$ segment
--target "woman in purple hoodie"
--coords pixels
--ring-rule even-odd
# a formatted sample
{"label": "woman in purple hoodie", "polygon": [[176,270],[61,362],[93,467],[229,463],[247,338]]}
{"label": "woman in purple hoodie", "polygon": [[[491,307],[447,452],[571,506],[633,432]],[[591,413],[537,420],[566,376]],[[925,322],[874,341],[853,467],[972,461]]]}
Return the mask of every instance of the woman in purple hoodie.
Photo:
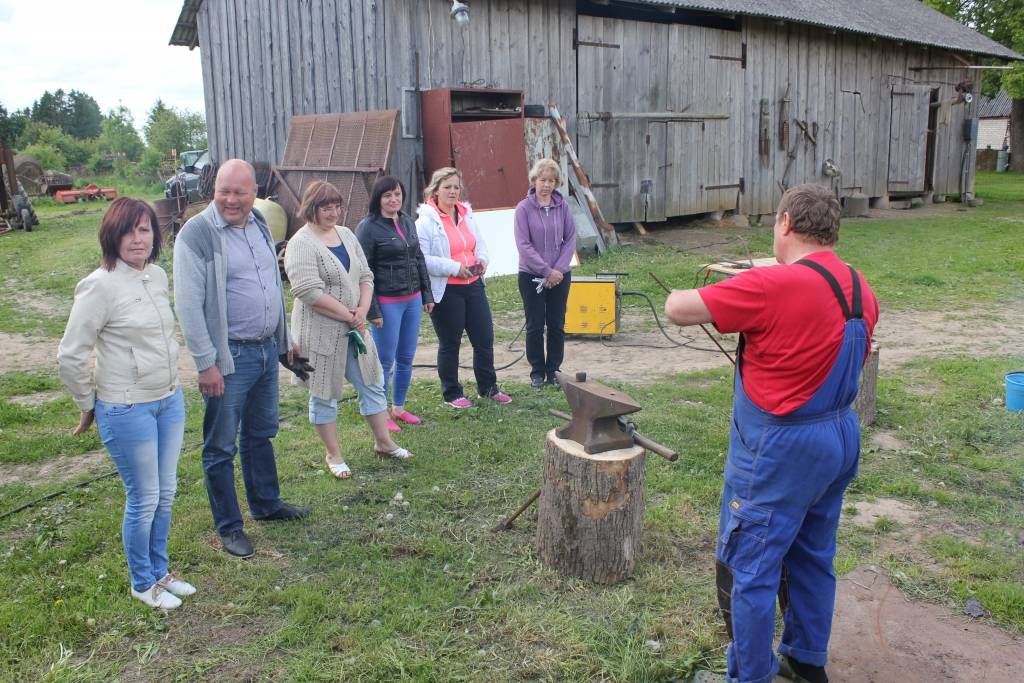
{"label": "woman in purple hoodie", "polygon": [[[523,300],[526,320],[526,357],[531,366],[531,386],[537,390],[546,384],[558,385],[555,374],[560,368],[564,353],[564,320],[571,279],[570,263],[575,252],[576,230],[568,204],[557,189],[560,183],[560,168],[555,161],[545,158],[534,163],[529,175],[531,187],[525,199],[517,204],[514,220],[516,241],[519,254],[518,286]],[[547,324],[547,341],[545,354],[544,328]]]}

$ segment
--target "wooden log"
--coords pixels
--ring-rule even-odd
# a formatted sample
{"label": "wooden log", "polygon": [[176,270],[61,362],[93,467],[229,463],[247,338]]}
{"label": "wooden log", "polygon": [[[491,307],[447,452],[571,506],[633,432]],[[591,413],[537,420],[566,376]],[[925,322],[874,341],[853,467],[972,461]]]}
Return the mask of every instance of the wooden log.
{"label": "wooden log", "polygon": [[631,577],[641,548],[644,507],[643,487],[645,450],[638,446],[589,455],[578,442],[559,438],[552,429],[547,435],[545,445],[544,481],[538,506],[538,524],[534,544],[542,560],[563,574],[602,584],[612,584]]}
{"label": "wooden log", "polygon": [[857,413],[862,427],[868,426],[874,423],[876,415],[877,382],[879,362],[879,343],[873,342],[866,362],[862,370],[858,392],[853,405],[853,410]]}

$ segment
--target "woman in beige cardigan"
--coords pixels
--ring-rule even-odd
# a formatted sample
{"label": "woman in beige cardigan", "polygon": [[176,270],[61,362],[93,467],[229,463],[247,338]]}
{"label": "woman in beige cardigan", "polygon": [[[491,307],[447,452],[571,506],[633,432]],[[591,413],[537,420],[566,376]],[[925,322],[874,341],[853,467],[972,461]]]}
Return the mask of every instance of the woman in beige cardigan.
{"label": "woman in beige cardigan", "polygon": [[357,239],[348,228],[336,225],[343,202],[340,192],[327,182],[317,181],[308,186],[302,197],[299,214],[307,223],[289,240],[284,263],[295,299],[292,315],[292,331],[315,369],[305,383],[310,392],[309,418],[327,450],[326,461],[331,472],[338,479],[348,479],[352,472],[342,458],[336,432],[338,404],[346,379],[356,389],[360,408],[374,435],[376,455],[382,458],[410,459],[413,455],[393,441],[387,427],[387,404],[382,371],[373,340],[367,329],[367,317],[372,304],[373,276]]}

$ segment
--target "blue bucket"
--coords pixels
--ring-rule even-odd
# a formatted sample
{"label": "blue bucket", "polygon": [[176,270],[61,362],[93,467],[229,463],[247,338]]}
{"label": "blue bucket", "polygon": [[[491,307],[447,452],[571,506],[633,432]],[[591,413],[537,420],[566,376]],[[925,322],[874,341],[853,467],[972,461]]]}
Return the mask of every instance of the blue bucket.
{"label": "blue bucket", "polygon": [[1008,410],[1016,412],[1024,411],[1024,371],[1010,372],[1005,376],[1006,406]]}

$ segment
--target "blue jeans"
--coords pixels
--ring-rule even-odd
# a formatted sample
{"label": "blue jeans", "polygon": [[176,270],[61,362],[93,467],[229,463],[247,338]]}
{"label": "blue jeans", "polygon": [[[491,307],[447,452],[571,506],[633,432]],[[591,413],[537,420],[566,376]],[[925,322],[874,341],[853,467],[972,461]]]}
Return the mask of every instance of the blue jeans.
{"label": "blue jeans", "polygon": [[[348,347],[348,355],[345,372],[346,379],[350,382],[357,393],[361,415],[366,416],[384,412],[387,408],[386,396],[383,382],[369,385],[364,382],[357,358],[357,351],[355,345],[350,343]],[[309,403],[309,419],[311,424],[317,425],[328,424],[336,422],[338,410],[338,399],[320,399],[310,394]]]}
{"label": "blue jeans", "polygon": [[206,485],[216,530],[222,535],[241,529],[243,524],[235,487],[234,456],[237,450],[240,454],[241,468],[250,512],[253,518],[267,517],[280,509],[281,503],[274,451],[270,439],[276,435],[279,423],[278,354],[275,338],[255,342],[228,341],[236,371],[224,377],[224,392],[221,396],[204,398],[206,407],[203,426],[204,442],[202,457]]}
{"label": "blue jeans", "polygon": [[[374,339],[384,374],[384,383],[386,395],[390,393],[393,405],[404,406],[413,370],[412,366],[417,344],[422,313],[422,294],[408,301],[399,303],[379,303],[384,323],[382,327],[371,326],[371,333]],[[394,368],[393,386],[391,380],[393,364]]]}
{"label": "blue jeans", "polygon": [[176,487],[176,469],[183,441],[185,416],[182,392],[180,388],[173,394],[162,400],[133,404],[117,404],[96,400],[95,415],[98,432],[114,463],[124,484],[126,500],[122,529],[122,536],[132,587],[139,592],[148,589],[167,574],[169,560],[167,551],[172,505]]}

